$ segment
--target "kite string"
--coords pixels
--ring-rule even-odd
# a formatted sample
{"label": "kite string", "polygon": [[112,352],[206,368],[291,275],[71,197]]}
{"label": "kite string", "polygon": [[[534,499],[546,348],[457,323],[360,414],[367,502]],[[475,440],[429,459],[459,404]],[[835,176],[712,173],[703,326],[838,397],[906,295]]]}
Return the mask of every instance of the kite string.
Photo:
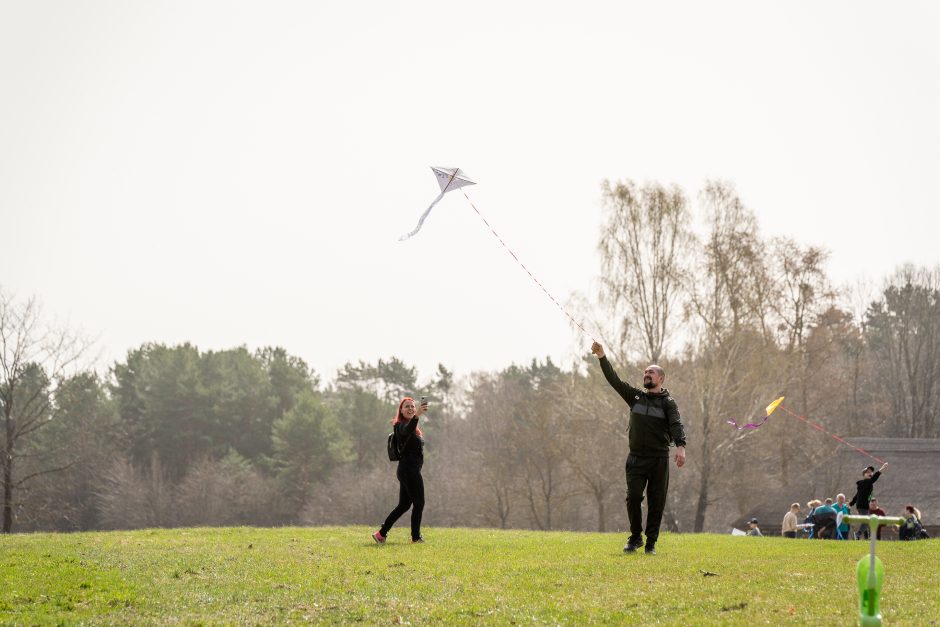
{"label": "kite string", "polygon": [[880,463],[885,463],[883,460],[873,455],[867,451],[859,447],[853,445],[844,439],[831,433],[819,425],[811,421],[805,417],[797,414],[790,410],[786,406],[782,405],[779,408],[792,416],[804,422],[814,428],[826,434],[840,442],[862,454],[871,458]]}
{"label": "kite string", "polygon": [[573,323],[587,336],[594,340],[593,335],[586,330],[555,298],[525,265],[507,244],[502,239],[474,204],[466,192],[462,190],[465,197],[471,206],[483,222],[489,229],[494,236],[519,265],[542,290],[548,297],[562,312]]}

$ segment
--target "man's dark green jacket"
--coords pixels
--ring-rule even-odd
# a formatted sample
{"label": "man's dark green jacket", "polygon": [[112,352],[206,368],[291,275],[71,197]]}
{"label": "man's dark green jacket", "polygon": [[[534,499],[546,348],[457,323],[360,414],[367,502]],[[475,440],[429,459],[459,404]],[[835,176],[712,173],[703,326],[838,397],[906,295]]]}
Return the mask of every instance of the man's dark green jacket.
{"label": "man's dark green jacket", "polygon": [[630,407],[629,430],[629,443],[630,453],[637,456],[658,457],[668,457],[670,442],[674,442],[678,446],[686,446],[684,430],[676,403],[665,388],[660,393],[651,393],[622,382],[605,356],[599,360],[603,372],[608,382],[624,399]]}

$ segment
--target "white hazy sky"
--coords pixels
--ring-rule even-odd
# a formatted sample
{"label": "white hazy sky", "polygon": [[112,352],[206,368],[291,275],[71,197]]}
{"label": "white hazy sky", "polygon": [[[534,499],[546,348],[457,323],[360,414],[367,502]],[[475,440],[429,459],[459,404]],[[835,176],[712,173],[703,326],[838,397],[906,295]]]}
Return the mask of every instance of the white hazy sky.
{"label": "white hazy sky", "polygon": [[204,349],[279,345],[304,358],[327,380],[348,360],[398,356],[428,376],[438,361],[464,374],[549,355],[563,362],[588,346],[485,229],[459,192],[446,196],[413,241],[397,242],[439,191],[428,165],[460,166],[479,183],[468,190],[478,207],[547,287],[563,300],[576,290],[593,292],[599,270],[596,243],[601,223],[600,184],[605,178],[676,183],[694,195],[707,178],[730,179],[759,220],[763,234],[783,234],[831,250],[830,275],[840,283],[885,276],[902,262],[936,265],[940,168],[940,7],[936,2],[470,2],[0,1],[0,286],[20,297],[37,295],[49,313],[97,338],[105,366],[142,342],[192,342]]}

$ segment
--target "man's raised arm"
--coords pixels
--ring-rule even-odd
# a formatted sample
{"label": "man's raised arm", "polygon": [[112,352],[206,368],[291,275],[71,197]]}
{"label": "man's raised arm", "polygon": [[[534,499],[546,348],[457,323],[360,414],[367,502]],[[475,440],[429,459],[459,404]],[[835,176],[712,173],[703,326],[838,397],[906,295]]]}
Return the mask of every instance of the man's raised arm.
{"label": "man's raised arm", "polygon": [[621,396],[628,404],[631,407],[636,403],[636,398],[641,391],[623,382],[614,370],[606,356],[602,345],[595,341],[592,345],[591,350],[598,357],[600,365],[607,381]]}

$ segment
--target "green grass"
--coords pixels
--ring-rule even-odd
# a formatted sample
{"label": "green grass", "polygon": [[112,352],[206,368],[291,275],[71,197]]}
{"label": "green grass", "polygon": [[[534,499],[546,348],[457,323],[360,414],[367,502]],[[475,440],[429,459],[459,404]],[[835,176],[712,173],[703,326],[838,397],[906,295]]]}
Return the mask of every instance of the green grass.
{"label": "green grass", "polygon": [[[299,622],[567,624],[604,623],[725,624],[853,624],[856,618],[855,564],[867,551],[867,543],[748,538],[712,535],[664,535],[655,556],[623,554],[624,534],[477,530],[428,528],[424,545],[411,545],[406,530],[396,529],[385,546],[373,545],[366,527],[337,528],[210,528],[99,533],[13,535],[0,537],[0,624],[108,623],[284,623]],[[939,540],[908,543],[886,542],[878,546],[887,571],[881,611],[890,624],[940,624]],[[718,573],[704,578],[700,570]]]}

